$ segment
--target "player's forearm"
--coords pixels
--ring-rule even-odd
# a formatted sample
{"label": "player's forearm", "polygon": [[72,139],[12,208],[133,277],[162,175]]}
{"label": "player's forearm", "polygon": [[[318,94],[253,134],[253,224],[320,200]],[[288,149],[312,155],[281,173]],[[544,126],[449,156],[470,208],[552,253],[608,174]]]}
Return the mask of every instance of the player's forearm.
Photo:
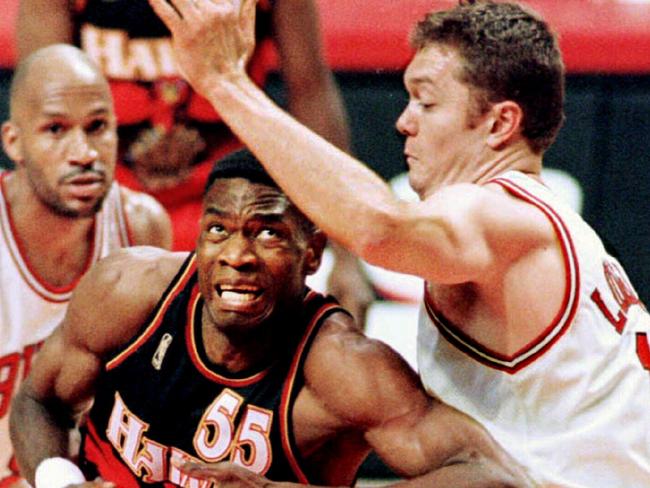
{"label": "player's forearm", "polygon": [[340,149],[350,152],[350,131],[347,116],[340,93],[336,85],[332,73],[322,73],[317,81],[310,83],[306,82],[299,87],[295,87],[289,90],[288,103],[289,112],[300,121]]}
{"label": "player's forearm", "polygon": [[524,475],[518,475],[486,460],[473,460],[469,462],[446,466],[426,475],[398,482],[385,488],[429,488],[440,487],[471,488],[536,488],[535,484]]}
{"label": "player's forearm", "polygon": [[20,0],[19,5],[16,33],[17,48],[19,59],[22,59],[34,51],[44,46],[56,43],[71,43],[73,39],[73,24],[70,0]]}
{"label": "player's forearm", "polygon": [[[376,229],[385,213],[397,203],[385,182],[374,172],[308,129],[274,105],[270,99],[245,76],[231,78],[216,77],[207,93],[210,100],[215,106],[219,106],[222,116],[241,139],[258,157],[287,194],[313,221],[327,233],[348,248],[358,251],[363,244],[364,232],[371,232]],[[358,222],[364,222],[363,228],[359,227]]]}
{"label": "player's forearm", "polygon": [[48,457],[69,457],[69,431],[73,424],[72,416],[67,409],[53,402],[47,405],[35,399],[29,395],[24,387],[12,401],[10,420],[10,431],[12,443],[22,475],[33,485],[35,471],[41,461]]}

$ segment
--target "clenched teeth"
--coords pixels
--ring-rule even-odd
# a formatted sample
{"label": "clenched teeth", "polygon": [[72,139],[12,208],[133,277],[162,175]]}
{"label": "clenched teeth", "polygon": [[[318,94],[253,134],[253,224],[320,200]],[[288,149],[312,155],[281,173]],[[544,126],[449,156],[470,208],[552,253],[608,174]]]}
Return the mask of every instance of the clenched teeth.
{"label": "clenched teeth", "polygon": [[239,302],[243,303],[255,300],[260,295],[261,291],[260,289],[254,286],[242,285],[235,286],[229,285],[218,285],[217,290],[221,298],[225,300]]}

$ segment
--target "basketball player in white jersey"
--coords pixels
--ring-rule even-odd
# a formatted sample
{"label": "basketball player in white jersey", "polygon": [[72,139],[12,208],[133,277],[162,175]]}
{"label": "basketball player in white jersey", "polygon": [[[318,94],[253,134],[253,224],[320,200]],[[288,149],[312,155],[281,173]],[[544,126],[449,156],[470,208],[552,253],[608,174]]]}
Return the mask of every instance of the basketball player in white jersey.
{"label": "basketball player in white jersey", "polygon": [[258,157],[291,199],[325,232],[372,264],[425,278],[426,290],[419,334],[419,369],[427,390],[483,422],[513,455],[536,472],[542,482],[575,487],[650,487],[650,349],[647,336],[650,319],[619,263],[606,253],[598,236],[574,213],[550,194],[540,178],[543,154],[553,141],[563,119],[564,70],[556,41],[543,19],[513,3],[464,2],[452,9],[427,15],[416,27],[411,40],[416,52],[403,77],[410,101],[396,123],[404,137],[410,184],[420,197],[420,202],[399,202],[373,171],[331,146],[273,105],[245,74],[242,66],[252,47],[253,0],[149,0],[173,33],[178,62],[193,86],[219,107],[223,118]]}
{"label": "basketball player in white jersey", "polygon": [[8,422],[11,399],[29,369],[32,358],[42,342],[62,319],[72,291],[80,278],[92,264],[116,249],[134,244],[147,244],[168,248],[171,243],[171,225],[163,208],[149,196],[123,189],[113,182],[117,142],[115,117],[108,85],[101,74],[80,50],[71,46],[54,45],[35,52],[17,67],[11,87],[10,119],[2,125],[2,139],[5,151],[15,164],[15,170],[0,173],[0,487],[5,488],[18,481],[9,441]]}

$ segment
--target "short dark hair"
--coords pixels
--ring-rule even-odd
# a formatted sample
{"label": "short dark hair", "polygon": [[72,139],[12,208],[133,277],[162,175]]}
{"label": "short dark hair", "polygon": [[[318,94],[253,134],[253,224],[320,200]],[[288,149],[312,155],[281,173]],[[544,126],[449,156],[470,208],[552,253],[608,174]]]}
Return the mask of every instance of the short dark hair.
{"label": "short dark hair", "polygon": [[241,177],[246,179],[252,182],[259,183],[274,187],[279,188],[277,184],[271,177],[254,155],[247,149],[242,149],[230,153],[214,163],[213,167],[210,172],[206,184],[204,194],[208,192],[215,180],[219,179]]}
{"label": "short dark hair", "polygon": [[[204,191],[205,196],[217,179],[234,178],[244,178],[251,182],[262,184],[282,190],[279,186],[268,173],[256,157],[247,149],[242,149],[233,152],[215,162],[209,174]],[[317,228],[313,222],[304,215],[292,201],[291,203],[300,219],[303,229],[309,233],[315,232]]]}
{"label": "short dark hair", "polygon": [[463,64],[460,80],[479,90],[477,101],[483,104],[483,111],[491,104],[510,99],[520,105],[523,112],[522,134],[527,140],[532,150],[537,153],[544,151],[552,144],[564,120],[564,68],[556,38],[545,21],[537,14],[514,3],[497,3],[487,1],[462,1],[453,9],[429,13],[416,26],[411,35],[411,45],[418,50],[433,44],[442,44],[458,50]]}

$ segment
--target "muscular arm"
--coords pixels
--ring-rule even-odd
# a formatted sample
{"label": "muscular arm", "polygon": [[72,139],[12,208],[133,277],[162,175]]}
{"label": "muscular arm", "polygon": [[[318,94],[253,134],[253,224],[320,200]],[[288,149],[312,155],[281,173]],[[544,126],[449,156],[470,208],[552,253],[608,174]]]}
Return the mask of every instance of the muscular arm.
{"label": "muscular arm", "polygon": [[305,366],[306,388],[317,404],[325,405],[328,413],[343,427],[361,433],[366,442],[394,472],[410,480],[402,482],[399,486],[453,486],[457,487],[510,486],[530,486],[529,481],[510,456],[502,450],[482,426],[464,414],[425,394],[416,375],[399,355],[382,342],[370,339],[350,329],[344,318],[334,316],[319,334],[313,345]]}
{"label": "muscular arm", "polygon": [[20,0],[16,31],[18,58],[22,59],[39,48],[53,43],[73,43],[73,0]]}
{"label": "muscular arm", "polygon": [[350,147],[348,122],[341,96],[332,74],[324,58],[317,8],[313,0],[275,0],[273,11],[274,36],[276,40],[280,57],[280,68],[287,88],[288,106],[289,110],[297,119],[335,145],[347,151]]}
{"label": "muscular arm", "polygon": [[93,395],[94,386],[108,353],[125,343],[142,325],[180,264],[182,257],[155,248],[131,248],[116,253],[101,261],[87,273],[76,288],[62,324],[45,343],[38,355],[30,373],[13,401],[10,422],[11,438],[22,474],[33,484],[35,469],[43,459],[54,456],[69,457],[68,430],[73,424],[74,414],[82,408]]}
{"label": "muscular arm", "polygon": [[146,245],[158,247],[165,249],[170,249],[172,242],[172,230],[171,221],[167,213],[160,203],[150,196],[146,194],[132,191],[126,188],[122,187],[122,198],[128,222],[129,229],[135,245]]}

